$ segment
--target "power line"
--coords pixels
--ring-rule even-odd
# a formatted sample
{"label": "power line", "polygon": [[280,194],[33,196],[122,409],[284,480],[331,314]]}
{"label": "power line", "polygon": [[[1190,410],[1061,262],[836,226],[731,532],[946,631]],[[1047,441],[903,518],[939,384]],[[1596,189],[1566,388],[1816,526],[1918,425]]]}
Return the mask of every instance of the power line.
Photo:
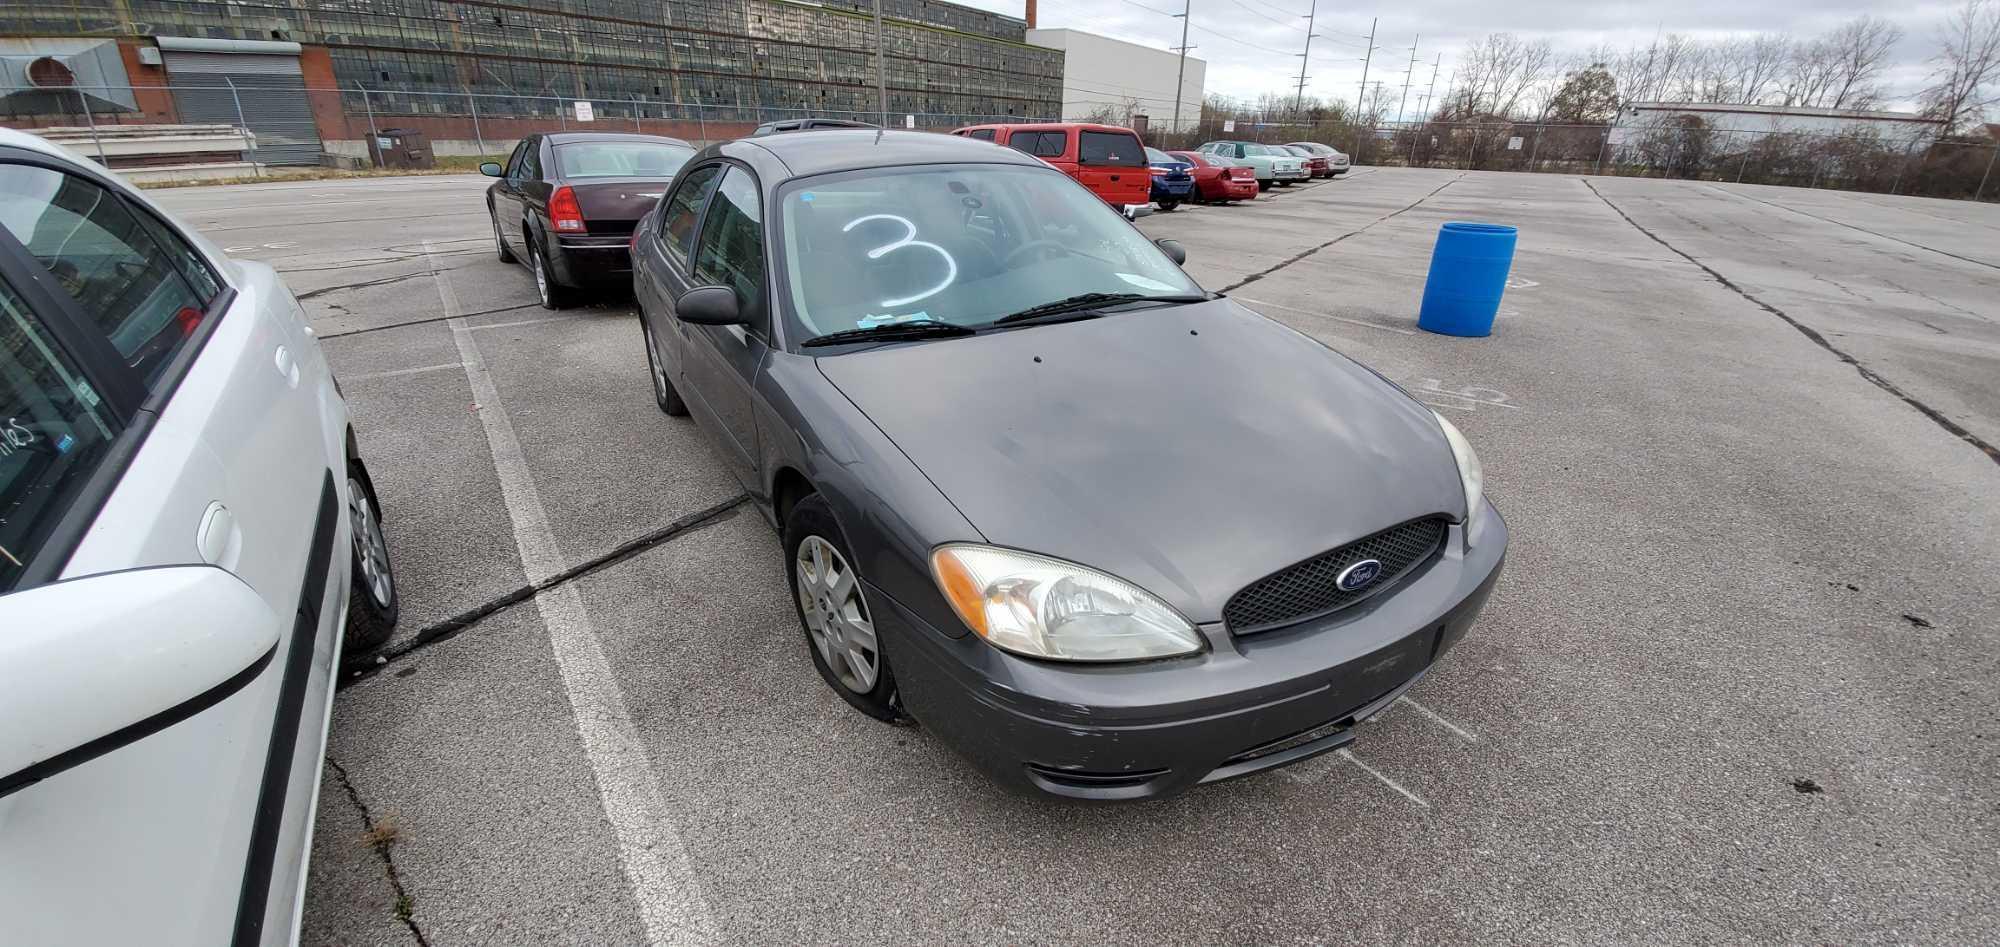
{"label": "power line", "polygon": [[[1280,26],[1297,31],[1303,31],[1297,25],[1286,22],[1260,12],[1246,5],[1240,0],[1228,0],[1233,4],[1245,11]],[[1299,15],[1302,19],[1306,15]]]}

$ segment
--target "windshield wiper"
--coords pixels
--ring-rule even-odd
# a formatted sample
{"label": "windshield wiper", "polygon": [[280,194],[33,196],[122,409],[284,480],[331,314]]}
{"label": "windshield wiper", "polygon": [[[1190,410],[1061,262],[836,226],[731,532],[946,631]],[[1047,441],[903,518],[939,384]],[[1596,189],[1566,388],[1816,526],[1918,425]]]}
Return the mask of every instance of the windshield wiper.
{"label": "windshield wiper", "polygon": [[803,347],[811,347],[870,341],[889,341],[905,339],[955,337],[976,334],[977,330],[971,327],[934,320],[916,320],[843,330],[817,336],[799,343]]}
{"label": "windshield wiper", "polygon": [[1117,293],[1092,292],[1077,295],[1027,308],[994,320],[991,325],[1011,324],[1053,316],[1076,313],[1112,304],[1135,302],[1189,303],[1206,301],[1212,297],[1202,294],[1153,295],[1123,292]]}

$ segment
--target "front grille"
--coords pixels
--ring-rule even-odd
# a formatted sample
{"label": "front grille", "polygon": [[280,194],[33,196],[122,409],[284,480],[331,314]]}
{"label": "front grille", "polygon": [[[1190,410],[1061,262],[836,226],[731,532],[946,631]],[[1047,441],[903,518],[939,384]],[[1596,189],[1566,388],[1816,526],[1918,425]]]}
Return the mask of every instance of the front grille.
{"label": "front grille", "polygon": [[[1427,517],[1395,526],[1282,570],[1246,586],[1231,598],[1223,610],[1224,623],[1237,635],[1257,632],[1322,616],[1357,603],[1392,588],[1416,568],[1431,559],[1446,539],[1448,524],[1444,517]],[[1369,558],[1382,562],[1381,577],[1365,588],[1351,592],[1339,590],[1335,579],[1349,566]]]}

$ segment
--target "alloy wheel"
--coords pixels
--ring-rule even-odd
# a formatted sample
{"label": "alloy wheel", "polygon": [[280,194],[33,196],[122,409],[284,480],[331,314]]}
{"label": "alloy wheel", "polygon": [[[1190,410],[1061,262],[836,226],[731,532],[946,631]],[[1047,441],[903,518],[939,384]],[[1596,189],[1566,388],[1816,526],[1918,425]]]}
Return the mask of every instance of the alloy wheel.
{"label": "alloy wheel", "polygon": [[668,399],[667,384],[663,367],[658,357],[653,332],[643,313],[641,317],[642,331],[647,352],[650,372],[657,402],[665,406]]}
{"label": "alloy wheel", "polygon": [[530,253],[532,260],[532,268],[540,300],[544,306],[550,306],[551,302],[549,280],[543,255],[538,245],[530,245]]}
{"label": "alloy wheel", "polygon": [[394,604],[394,584],[386,542],[365,486],[351,475],[348,480],[348,508],[355,559],[364,586],[378,609],[386,611]]}
{"label": "alloy wheel", "polygon": [[796,591],[801,614],[824,663],[844,687],[860,695],[873,690],[879,674],[879,649],[872,621],[853,568],[833,545],[818,535],[808,535],[796,550]]}

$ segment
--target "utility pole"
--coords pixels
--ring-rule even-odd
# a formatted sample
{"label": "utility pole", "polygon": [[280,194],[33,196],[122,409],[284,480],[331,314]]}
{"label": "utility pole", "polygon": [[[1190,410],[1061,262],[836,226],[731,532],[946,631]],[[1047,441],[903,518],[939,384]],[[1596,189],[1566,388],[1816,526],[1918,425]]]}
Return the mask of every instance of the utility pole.
{"label": "utility pole", "polygon": [[1437,75],[1441,67],[1441,52],[1434,63],[1433,74],[1431,78],[1429,88],[1425,94],[1420,100],[1420,111],[1427,119],[1430,114],[1429,109],[1433,99]]}
{"label": "utility pole", "polygon": [[1184,0],[1184,11],[1177,16],[1183,19],[1183,33],[1179,48],[1179,69],[1177,75],[1176,93],[1173,117],[1173,128],[1175,132],[1179,131],[1184,83],[1186,53],[1188,49],[1188,32],[1191,19],[1191,0]]}
{"label": "utility pole", "polygon": [[1316,0],[1313,0],[1306,17],[1308,21],[1304,49],[1300,55],[1301,59],[1301,65],[1297,92],[1295,98],[1294,117],[1295,123],[1302,112],[1303,91],[1307,78],[1307,67],[1309,63],[1310,46],[1313,35],[1312,30],[1316,13]]}
{"label": "utility pole", "polygon": [[1416,62],[1417,47],[1420,40],[1420,33],[1413,37],[1413,44],[1410,48],[1412,55],[1405,74],[1405,83],[1401,97],[1399,101],[1398,116],[1397,120],[1400,125],[1404,120],[1404,112]]}
{"label": "utility pole", "polygon": [[873,9],[873,18],[875,34],[878,96],[879,125],[883,128],[889,127],[886,99],[886,61],[884,45],[883,26],[880,0],[874,0]]}
{"label": "utility pole", "polygon": [[1372,59],[1372,53],[1376,47],[1374,43],[1376,28],[1379,18],[1372,18],[1371,23],[1371,29],[1368,39],[1368,46],[1364,61],[1364,72],[1361,78],[1357,101],[1357,119],[1366,111],[1367,76]]}

